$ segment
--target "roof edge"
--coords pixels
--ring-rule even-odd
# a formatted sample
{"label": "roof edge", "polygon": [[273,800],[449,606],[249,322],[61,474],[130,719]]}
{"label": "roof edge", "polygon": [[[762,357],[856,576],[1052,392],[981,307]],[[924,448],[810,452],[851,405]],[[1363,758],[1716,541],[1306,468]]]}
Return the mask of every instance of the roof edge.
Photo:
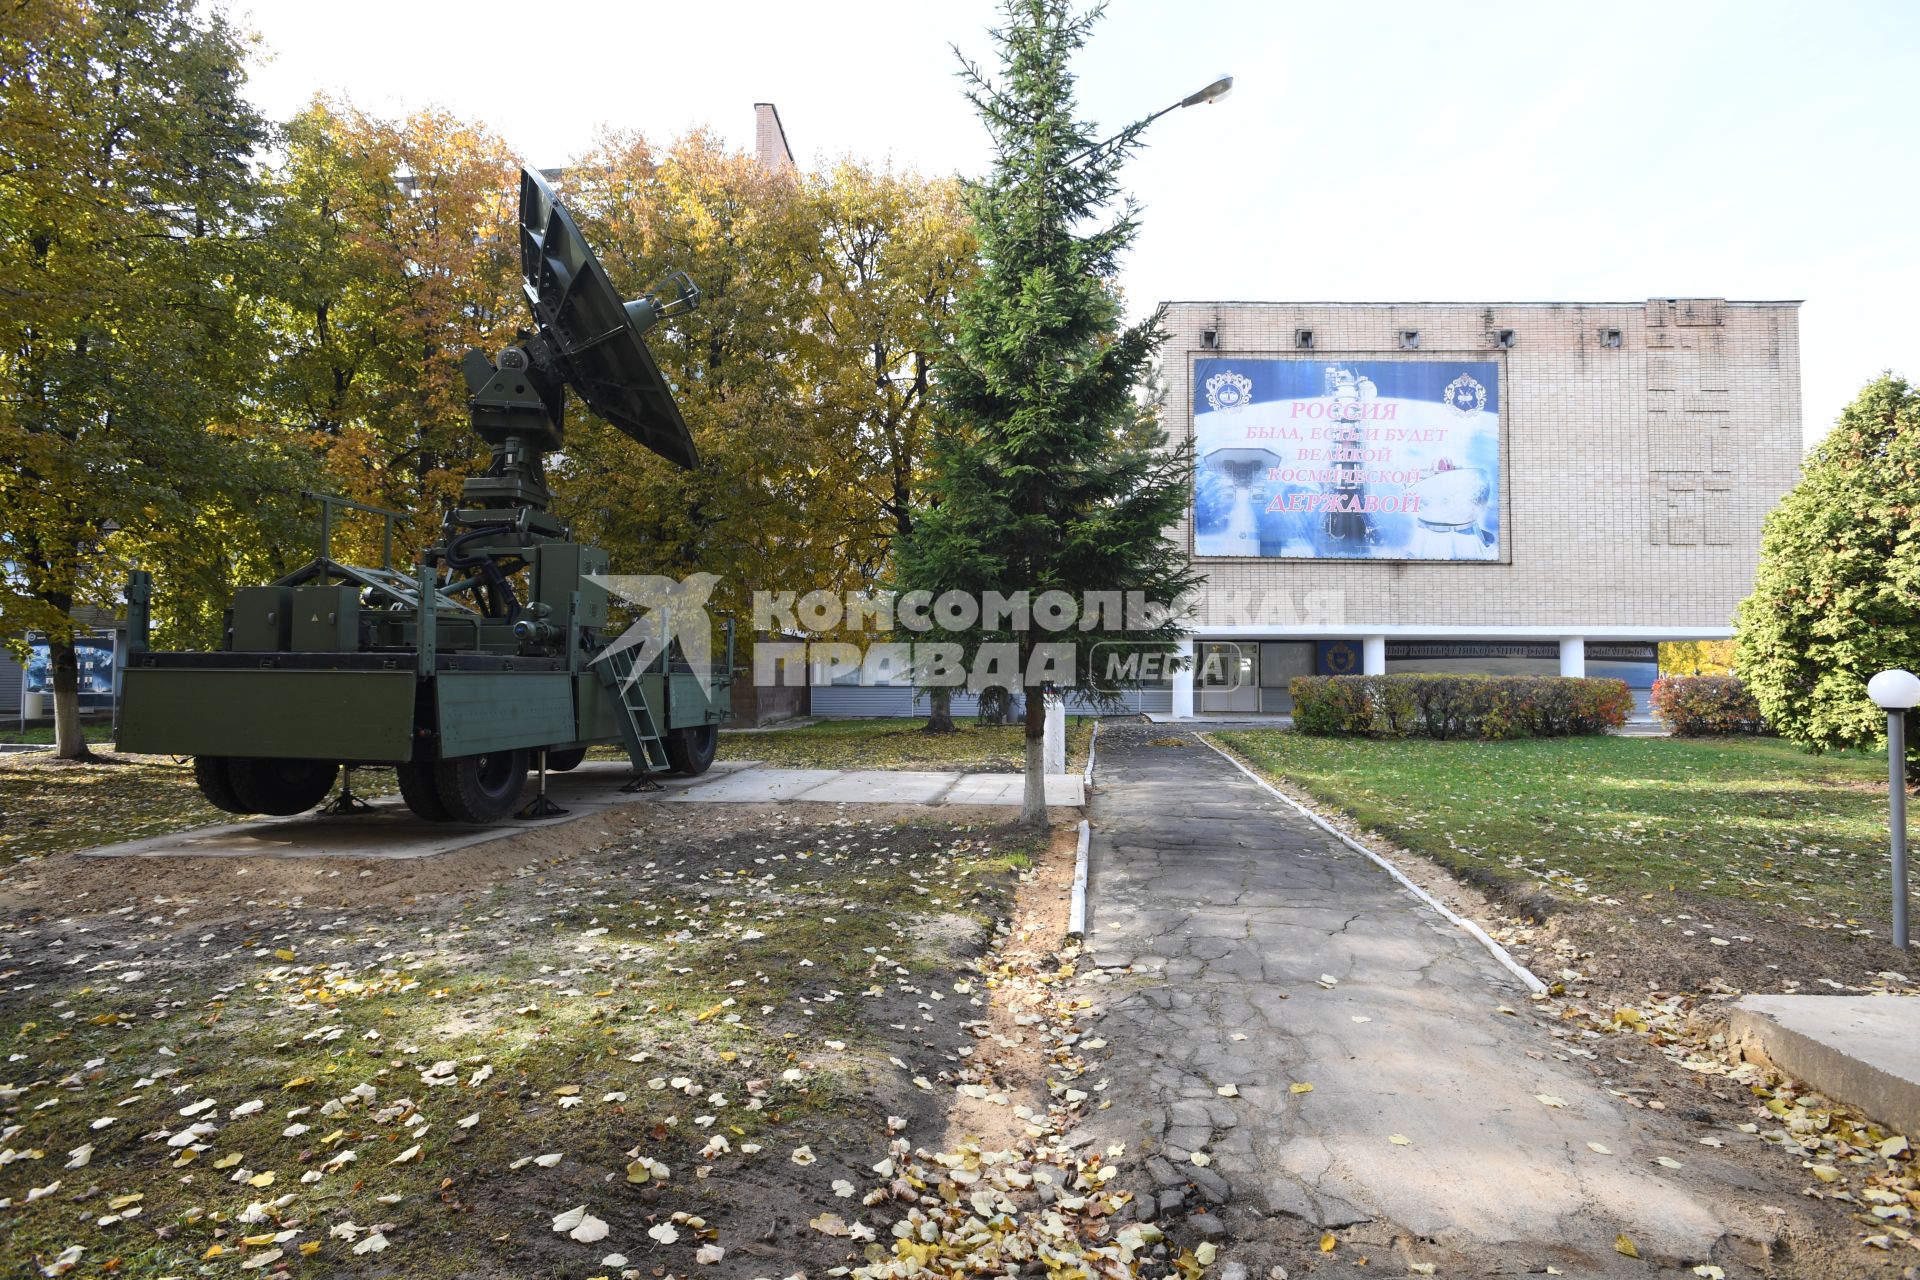
{"label": "roof edge", "polygon": [[[1164,300],[1159,305],[1170,307],[1270,307],[1275,308],[1334,307],[1371,308],[1394,307],[1570,307],[1643,308],[1648,301],[1682,301],[1679,297],[1662,296],[1636,300],[1616,301],[1529,301],[1501,300],[1303,301],[1228,299],[1207,300],[1201,299]],[[1806,299],[1716,299],[1727,306],[1800,306]]]}

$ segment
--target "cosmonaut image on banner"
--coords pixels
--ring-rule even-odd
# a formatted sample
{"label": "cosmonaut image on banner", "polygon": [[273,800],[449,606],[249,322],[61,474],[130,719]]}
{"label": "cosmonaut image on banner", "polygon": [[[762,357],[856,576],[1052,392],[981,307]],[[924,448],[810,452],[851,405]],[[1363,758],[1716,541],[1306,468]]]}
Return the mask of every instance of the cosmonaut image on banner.
{"label": "cosmonaut image on banner", "polygon": [[1198,557],[1492,561],[1500,559],[1500,395],[1498,363],[1455,360],[1355,361],[1321,358],[1207,359],[1194,361],[1194,554]]}

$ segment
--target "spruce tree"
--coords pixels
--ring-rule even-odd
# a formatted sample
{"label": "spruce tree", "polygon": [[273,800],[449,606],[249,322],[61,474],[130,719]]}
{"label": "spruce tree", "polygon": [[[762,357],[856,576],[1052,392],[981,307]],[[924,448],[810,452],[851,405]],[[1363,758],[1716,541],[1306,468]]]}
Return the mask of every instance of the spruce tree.
{"label": "spruce tree", "polygon": [[[1159,313],[1127,326],[1115,281],[1119,258],[1136,237],[1138,206],[1120,190],[1119,170],[1149,121],[1138,121],[1103,143],[1093,125],[1076,117],[1072,56],[1083,47],[1101,10],[1077,13],[1063,0],[1009,0],[1004,27],[992,33],[1000,54],[997,77],[963,59],[962,79],[992,142],[994,166],[966,192],[979,243],[980,270],[958,297],[956,333],[940,367],[940,397],[946,428],[936,445],[926,505],[899,554],[901,585],[920,589],[1044,593],[1138,592],[1155,605],[1170,606],[1198,580],[1179,548],[1166,534],[1186,504],[1192,472],[1189,450],[1168,448],[1159,430],[1141,432],[1136,392],[1159,344]],[[1170,613],[1152,629],[1127,631],[1109,614],[1089,629],[1023,630],[996,637],[976,630],[973,640],[1014,640],[1025,673],[1036,643],[1072,642],[1082,689],[1098,644],[1114,640],[1167,646],[1178,632]],[[1025,687],[1026,777],[1023,823],[1045,823],[1041,690]]]}

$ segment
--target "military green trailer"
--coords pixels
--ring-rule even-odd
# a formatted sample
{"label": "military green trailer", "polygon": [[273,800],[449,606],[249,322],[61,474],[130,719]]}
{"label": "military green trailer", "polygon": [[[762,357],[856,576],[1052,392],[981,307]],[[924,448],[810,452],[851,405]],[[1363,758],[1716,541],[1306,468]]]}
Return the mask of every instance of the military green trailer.
{"label": "military green trailer", "polygon": [[[541,458],[562,447],[566,387],[609,424],[682,467],[699,464],[689,432],[641,337],[652,324],[693,307],[698,291],[680,276],[673,297],[622,301],[542,175],[523,170],[519,218],[525,291],[537,328],[492,359],[470,350],[463,364],[473,425],[493,447],[487,471],[464,481],[461,506],[446,513],[439,539],[404,571],[392,562],[393,513],[322,496],[320,555],[289,576],[236,591],[219,652],[161,652],[148,647],[151,577],[137,571],[129,585],[129,638],[118,746],[125,751],[192,756],[198,785],[209,803],[232,813],[295,814],[324,802],[344,765],[393,764],[407,806],[428,820],[486,823],[502,819],[518,807],[531,770],[571,770],[594,743],[622,744],[639,778],[704,772],[714,759],[718,726],[729,718],[734,645],[730,618],[718,663],[700,651],[711,631],[704,609],[693,629],[662,607],[614,635],[618,588],[604,551],[576,540],[549,508]],[[386,552],[379,567],[346,564],[331,557],[331,520],[343,506],[386,520]]]}

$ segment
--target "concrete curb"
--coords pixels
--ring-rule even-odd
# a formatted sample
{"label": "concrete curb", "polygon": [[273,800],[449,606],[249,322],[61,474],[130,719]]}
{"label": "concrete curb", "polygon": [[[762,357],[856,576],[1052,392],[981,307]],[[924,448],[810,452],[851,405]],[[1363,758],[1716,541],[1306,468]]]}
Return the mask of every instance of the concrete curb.
{"label": "concrete curb", "polygon": [[1093,784],[1098,737],[1100,728],[1100,720],[1095,717],[1089,741],[1089,750],[1088,759],[1083,771],[1083,795],[1091,791]]}
{"label": "concrete curb", "polygon": [[1086,902],[1089,872],[1090,822],[1084,819],[1078,823],[1078,833],[1075,874],[1073,882],[1068,929],[1069,936],[1084,937],[1086,926]]}
{"label": "concrete curb", "polygon": [[1270,794],[1299,813],[1325,832],[1383,869],[1419,900],[1480,943],[1505,968],[1535,994],[1545,994],[1548,986],[1516,959],[1477,924],[1457,914],[1410,879],[1394,864],[1330,824],[1317,813],[1275,788],[1230,753],[1213,742],[1203,734],[1195,734],[1197,738]]}

